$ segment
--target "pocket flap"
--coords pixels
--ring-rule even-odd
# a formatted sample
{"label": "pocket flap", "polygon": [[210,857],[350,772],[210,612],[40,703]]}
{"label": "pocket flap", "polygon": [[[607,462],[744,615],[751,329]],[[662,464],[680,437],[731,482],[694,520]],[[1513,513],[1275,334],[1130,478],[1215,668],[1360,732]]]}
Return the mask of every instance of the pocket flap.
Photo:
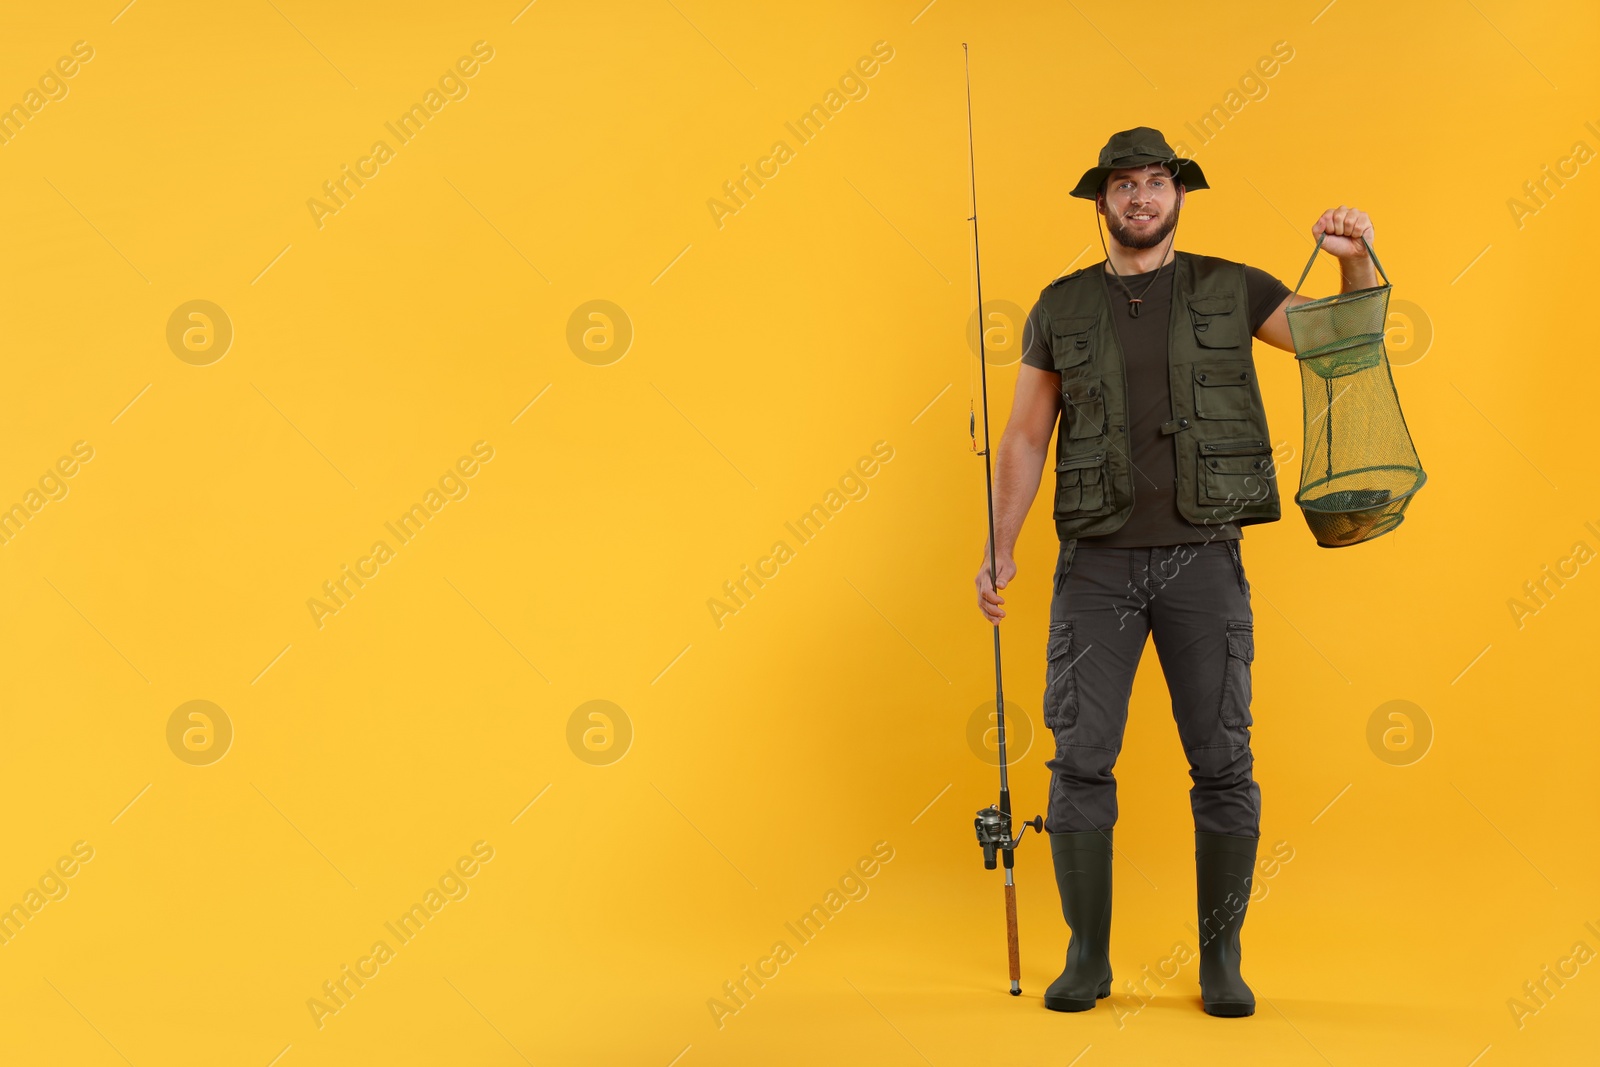
{"label": "pocket flap", "polygon": [[1066,382],[1062,386],[1062,394],[1065,399],[1075,405],[1081,404],[1089,400],[1099,398],[1101,381],[1097,377]]}
{"label": "pocket flap", "polygon": [[1234,310],[1236,302],[1235,297],[1224,294],[1194,298],[1189,301],[1189,305],[1192,315],[1199,317],[1228,313]]}
{"label": "pocket flap", "polygon": [[1052,343],[1051,347],[1054,369],[1059,372],[1084,364],[1092,356],[1093,340],[1093,330],[1098,319],[1097,315],[1069,316],[1051,320]]}
{"label": "pocket flap", "polygon": [[1063,472],[1092,467],[1099,467],[1105,459],[1105,453],[1099,452],[1080,456],[1062,458],[1058,463],[1057,472]]}
{"label": "pocket flap", "polygon": [[1253,631],[1251,625],[1247,623],[1230,623],[1227,635],[1228,654],[1242,660],[1247,663],[1253,662]]}
{"label": "pocket flap", "polygon": [[1234,314],[1236,299],[1230,295],[1195,298],[1188,303],[1192,325],[1197,342],[1204,348],[1229,348],[1238,347],[1240,343],[1239,316]]}
{"label": "pocket flap", "polygon": [[1245,454],[1228,456],[1207,456],[1204,461],[1209,470],[1224,474],[1246,475],[1267,470],[1271,464],[1270,456],[1264,454],[1258,455]]}
{"label": "pocket flap", "polygon": [[1051,320],[1051,330],[1056,337],[1069,340],[1076,348],[1087,348],[1090,342],[1089,334],[1098,320],[1098,315],[1089,315],[1085,316],[1069,316]]}
{"label": "pocket flap", "polygon": [[1252,365],[1240,362],[1228,363],[1193,363],[1194,380],[1197,385],[1207,387],[1232,386],[1247,386],[1252,376]]}

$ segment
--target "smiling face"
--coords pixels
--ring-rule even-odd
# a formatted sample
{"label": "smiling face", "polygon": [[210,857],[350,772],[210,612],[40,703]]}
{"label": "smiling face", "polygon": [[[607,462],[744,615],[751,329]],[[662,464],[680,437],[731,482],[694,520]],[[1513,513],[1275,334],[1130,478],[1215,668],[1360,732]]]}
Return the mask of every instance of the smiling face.
{"label": "smiling face", "polygon": [[1136,250],[1154,247],[1164,240],[1176,225],[1182,202],[1182,187],[1162,164],[1149,164],[1142,167],[1112,171],[1097,202],[1098,209],[1105,215],[1112,238],[1127,249]]}

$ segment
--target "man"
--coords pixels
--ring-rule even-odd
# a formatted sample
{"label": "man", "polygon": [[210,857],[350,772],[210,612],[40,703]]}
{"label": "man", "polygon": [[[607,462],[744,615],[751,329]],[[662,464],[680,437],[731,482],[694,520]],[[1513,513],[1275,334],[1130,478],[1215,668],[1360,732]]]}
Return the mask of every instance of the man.
{"label": "man", "polygon": [[[1240,546],[1241,526],[1280,518],[1271,442],[1252,357],[1251,336],[1292,352],[1286,309],[1307,300],[1264,271],[1227,260],[1174,251],[1175,230],[1186,191],[1208,188],[1198,164],[1175,154],[1157,129],[1141,127],[1114,134],[1070,195],[1094,201],[1112,236],[1105,262],[1067,274],[1044,289],[1029,318],[1013,409],[997,453],[995,501],[996,573],[1001,591],[1017,575],[1013,547],[1035,495],[1059,415],[1053,516],[1062,545],[1056,568],[1047,654],[1045,721],[1056,737],[1047,820],[1063,913],[1072,932],[1064,971],[1044,994],[1047,1008],[1086,1011],[1110,993],[1109,929],[1116,790],[1113,768],[1122,745],[1131,686],[1147,638],[1153,635],[1192,779],[1202,1004],[1212,1016],[1251,1016],[1255,998],[1240,974],[1239,934],[1249,898],[1259,836],[1260,798],[1250,749],[1253,618]],[[1343,292],[1378,284],[1364,241],[1374,235],[1366,213],[1344,206],[1322,213],[1310,230],[1340,262]],[[987,543],[977,585],[980,609],[997,626],[1005,600],[990,583]]]}

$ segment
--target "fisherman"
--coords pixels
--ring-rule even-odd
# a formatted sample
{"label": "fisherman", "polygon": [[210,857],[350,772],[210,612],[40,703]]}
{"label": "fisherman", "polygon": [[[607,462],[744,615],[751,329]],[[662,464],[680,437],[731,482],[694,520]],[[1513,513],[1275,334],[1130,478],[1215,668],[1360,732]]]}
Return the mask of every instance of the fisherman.
{"label": "fisherman", "polygon": [[[1018,574],[1013,549],[1033,500],[1058,420],[1053,517],[1059,540],[1048,640],[1044,720],[1056,739],[1046,820],[1064,917],[1071,930],[1065,969],[1044,994],[1046,1008],[1085,1011],[1109,995],[1113,833],[1118,811],[1113,769],[1122,745],[1132,683],[1148,637],[1153,636],[1191,776],[1203,1009],[1214,1016],[1253,1015],[1255,998],[1240,974],[1239,936],[1250,894],[1260,831],[1260,798],[1250,746],[1253,616],[1240,547],[1243,526],[1281,517],[1269,434],[1250,338],[1293,352],[1286,308],[1307,301],[1267,272],[1233,261],[1173,250],[1184,193],[1209,187],[1197,162],[1177,155],[1157,129],[1140,127],[1114,134],[1070,194],[1094,202],[1112,236],[1105,260],[1070,273],[1046,286],[1030,313],[1011,415],[998,448],[994,500],[995,567],[1000,591]],[[1322,213],[1310,231],[1339,262],[1344,293],[1378,284],[1365,243],[1374,233],[1367,213],[1344,205]],[[993,625],[1004,619],[1004,598],[991,583],[988,542],[976,581],[980,609]]]}

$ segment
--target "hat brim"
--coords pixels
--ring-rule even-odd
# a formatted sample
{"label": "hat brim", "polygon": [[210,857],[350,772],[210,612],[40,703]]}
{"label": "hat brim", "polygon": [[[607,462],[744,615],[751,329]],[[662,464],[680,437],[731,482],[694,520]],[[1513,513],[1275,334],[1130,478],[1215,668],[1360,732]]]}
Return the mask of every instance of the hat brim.
{"label": "hat brim", "polygon": [[1120,160],[1116,167],[1097,166],[1086,171],[1070,195],[1082,199],[1095,200],[1106,177],[1115,170],[1130,169],[1154,163],[1165,164],[1176,171],[1175,178],[1189,191],[1210,188],[1200,167],[1194,160],[1180,157],[1168,157],[1137,155]]}

